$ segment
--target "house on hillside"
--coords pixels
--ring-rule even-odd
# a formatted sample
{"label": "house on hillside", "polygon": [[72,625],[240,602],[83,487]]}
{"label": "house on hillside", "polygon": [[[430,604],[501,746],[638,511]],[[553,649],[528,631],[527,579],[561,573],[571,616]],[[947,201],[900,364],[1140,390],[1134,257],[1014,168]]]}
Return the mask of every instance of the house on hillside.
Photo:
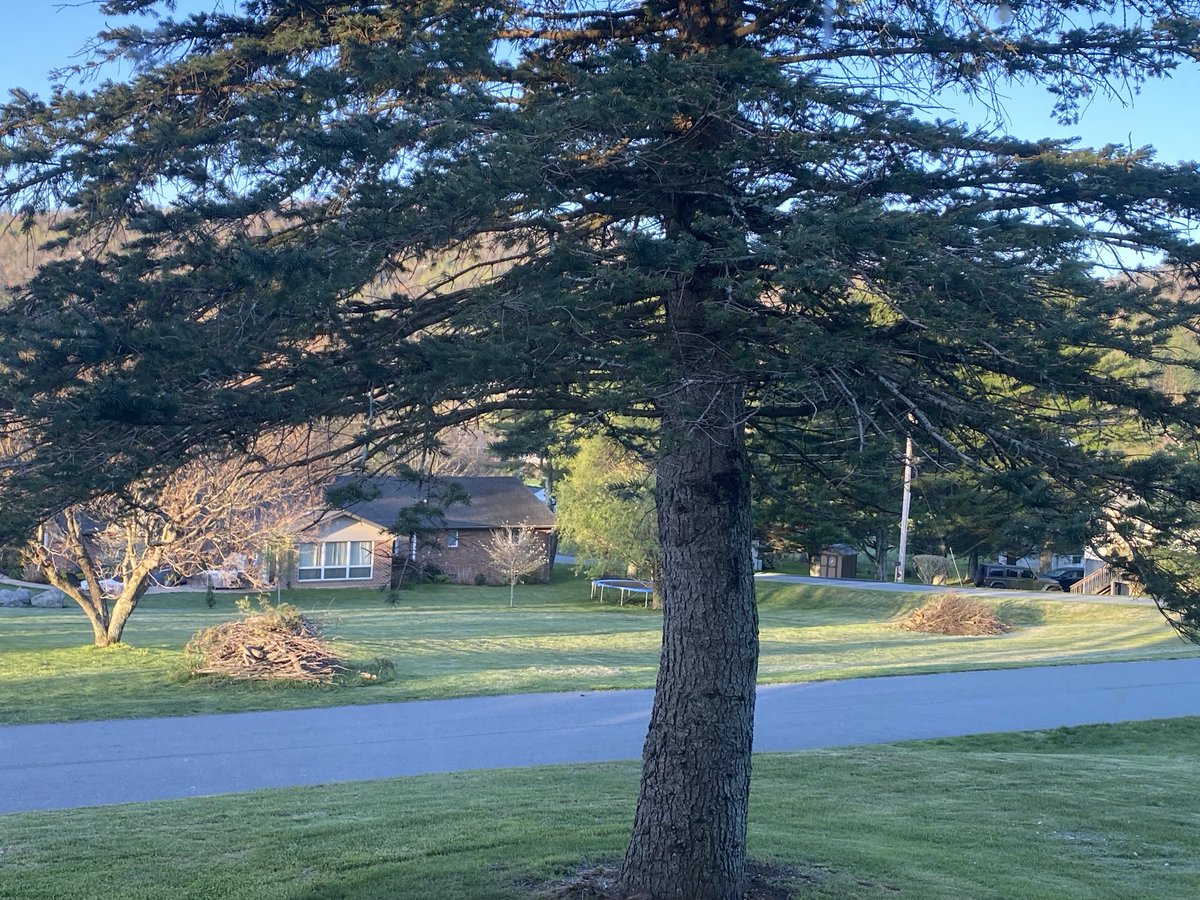
{"label": "house on hillside", "polygon": [[329,511],[296,538],[296,559],[287,578],[290,587],[385,587],[396,582],[405,569],[442,573],[455,583],[502,583],[500,573],[489,563],[487,547],[495,532],[506,526],[527,526],[529,538],[543,543],[547,563],[535,577],[547,580],[554,553],[554,514],[516,477],[456,477],[440,479],[438,484],[463,497],[438,510],[411,480],[379,476],[365,480],[363,487],[368,497]]}

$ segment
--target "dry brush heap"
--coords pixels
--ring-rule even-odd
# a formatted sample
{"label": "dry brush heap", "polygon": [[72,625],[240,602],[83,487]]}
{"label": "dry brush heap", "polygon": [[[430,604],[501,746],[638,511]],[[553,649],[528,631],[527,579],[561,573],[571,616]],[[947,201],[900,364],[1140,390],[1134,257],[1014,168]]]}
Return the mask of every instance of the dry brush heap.
{"label": "dry brush heap", "polygon": [[969,599],[960,594],[944,592],[914,611],[899,624],[900,629],[936,634],[972,636],[993,635],[1007,632],[1010,628],[986,605]]}
{"label": "dry brush heap", "polygon": [[318,625],[290,604],[273,605],[263,602],[259,612],[252,614],[248,601],[238,603],[246,617],[239,621],[226,623],[200,631],[187,645],[186,651],[193,660],[193,674],[221,675],[241,679],[282,679],[330,682],[346,668],[325,641]]}

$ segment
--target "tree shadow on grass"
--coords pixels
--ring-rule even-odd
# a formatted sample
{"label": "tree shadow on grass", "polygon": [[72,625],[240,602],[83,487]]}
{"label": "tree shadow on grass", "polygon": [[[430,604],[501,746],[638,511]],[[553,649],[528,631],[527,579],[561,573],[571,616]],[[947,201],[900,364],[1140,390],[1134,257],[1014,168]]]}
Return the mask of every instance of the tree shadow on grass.
{"label": "tree shadow on grass", "polygon": [[1045,611],[1040,607],[1015,601],[1007,601],[998,605],[995,609],[996,615],[1007,625],[1011,627],[1027,627],[1045,624]]}
{"label": "tree shadow on grass", "polygon": [[[747,860],[748,885],[741,900],[790,900],[802,891],[811,891],[830,879],[831,870],[823,866],[793,866]],[[630,896],[620,891],[618,865],[584,865],[565,877],[544,884],[520,883],[532,900],[619,900]],[[860,886],[871,882],[859,881]]]}

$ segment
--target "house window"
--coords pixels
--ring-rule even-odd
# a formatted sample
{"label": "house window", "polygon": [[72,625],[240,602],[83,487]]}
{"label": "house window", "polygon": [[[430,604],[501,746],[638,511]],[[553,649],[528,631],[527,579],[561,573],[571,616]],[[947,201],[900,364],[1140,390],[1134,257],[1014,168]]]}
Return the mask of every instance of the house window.
{"label": "house window", "polygon": [[352,579],[361,578],[369,579],[372,574],[373,558],[372,543],[367,541],[349,542],[349,573],[348,577]]}
{"label": "house window", "polygon": [[344,541],[342,542],[302,543],[298,547],[299,564],[298,575],[299,581],[369,579],[372,575],[373,557],[371,541]]}
{"label": "house window", "polygon": [[452,529],[448,531],[446,543],[447,548],[456,548],[459,544],[459,533],[458,529]]}

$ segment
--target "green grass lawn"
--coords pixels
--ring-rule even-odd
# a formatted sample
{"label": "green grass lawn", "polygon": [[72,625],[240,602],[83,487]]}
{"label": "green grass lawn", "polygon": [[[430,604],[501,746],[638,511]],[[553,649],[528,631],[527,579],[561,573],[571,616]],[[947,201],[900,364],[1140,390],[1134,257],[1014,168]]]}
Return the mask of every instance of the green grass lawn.
{"label": "green grass lawn", "polygon": [[[552,584],[518,587],[515,609],[509,609],[507,588],[431,585],[400,593],[400,604],[389,607],[380,591],[286,591],[283,597],[319,617],[339,654],[365,670],[386,658],[395,669],[374,685],[307,686],[229,683],[186,677],[181,649],[196,630],[237,617],[234,593],[220,592],[216,609],[208,610],[200,593],[147,596],[129,622],[123,647],[100,651],[90,646],[90,629],[80,610],[0,609],[0,724],[306,707],[519,692],[652,687],[660,642],[661,614],[638,606],[601,605],[589,599],[589,582],[560,573]],[[1055,663],[1089,662],[1194,655],[1200,650],[1179,640],[1153,608],[1014,598],[999,592],[989,600],[1015,628],[1007,635],[982,638],[937,637],[901,631],[894,624],[926,596],[820,586],[759,583],[762,648],[760,680],[765,683]]]}
{"label": "green grass lawn", "polygon": [[[749,832],[751,856],[796,868],[804,898],[1017,898],[1066,900],[1200,897],[1200,720],[1191,719],[756,757]],[[631,823],[639,767],[624,763],[422,777],[231,796],[0,817],[0,897],[9,900],[142,900],[151,898],[249,900],[443,898],[523,898],[533,886],[583,865],[618,861]]]}

